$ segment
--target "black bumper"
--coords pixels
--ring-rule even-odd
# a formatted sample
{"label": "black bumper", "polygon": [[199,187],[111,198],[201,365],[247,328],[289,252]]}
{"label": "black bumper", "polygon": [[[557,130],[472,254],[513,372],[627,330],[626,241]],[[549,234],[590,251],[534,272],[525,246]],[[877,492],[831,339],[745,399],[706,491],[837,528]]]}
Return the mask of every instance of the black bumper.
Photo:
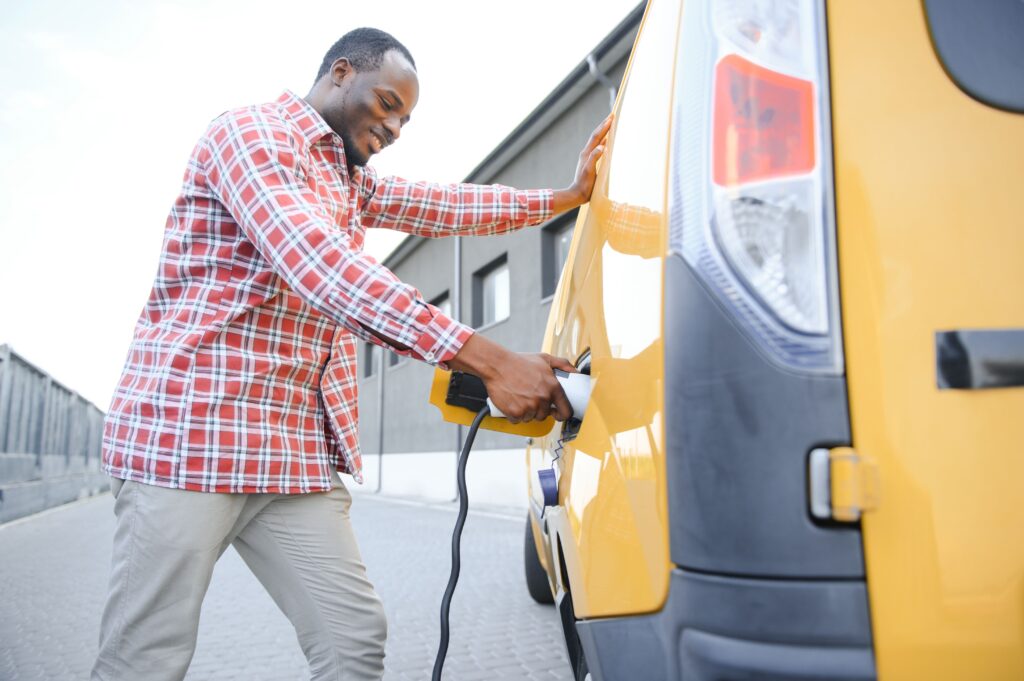
{"label": "black bumper", "polygon": [[672,573],[668,600],[661,612],[651,615],[578,621],[576,627],[594,681],[874,681],[875,677],[866,586],[859,580],[769,580],[722,577],[677,570]]}

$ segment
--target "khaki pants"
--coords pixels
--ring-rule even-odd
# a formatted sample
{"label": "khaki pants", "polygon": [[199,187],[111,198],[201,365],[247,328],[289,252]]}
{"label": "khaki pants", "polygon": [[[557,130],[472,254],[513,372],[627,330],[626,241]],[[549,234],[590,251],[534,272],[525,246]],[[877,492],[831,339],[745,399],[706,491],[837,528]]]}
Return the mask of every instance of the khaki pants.
{"label": "khaki pants", "polygon": [[314,681],[378,680],[382,677],[386,623],[382,604],[368,579],[349,520],[351,497],[338,476],[331,492],[289,495],[269,494],[223,494],[187,491],[113,480],[116,522],[111,578],[107,602],[102,616],[99,654],[92,672],[92,681],[147,681],[180,680],[185,676],[196,646],[200,609],[215,563],[230,543],[235,548],[295,628],[301,648],[308,659]]}

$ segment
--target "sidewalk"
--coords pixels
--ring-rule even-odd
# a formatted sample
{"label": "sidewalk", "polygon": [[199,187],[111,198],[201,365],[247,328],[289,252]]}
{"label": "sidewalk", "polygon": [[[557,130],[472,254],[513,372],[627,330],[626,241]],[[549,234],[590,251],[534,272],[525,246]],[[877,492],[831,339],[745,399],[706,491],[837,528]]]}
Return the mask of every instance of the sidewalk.
{"label": "sidewalk", "polygon": [[[86,679],[95,654],[98,626],[108,575],[113,522],[112,498],[106,494],[3,525],[0,533],[0,679]],[[529,600],[522,572],[522,547],[525,518],[517,508],[473,509],[463,536],[462,572],[451,611],[451,641],[444,678],[461,681],[571,679],[555,610]],[[427,503],[355,493],[352,518],[369,573],[385,604],[390,624],[385,679],[421,681],[430,677],[438,636],[438,609],[450,566],[450,538],[457,506],[451,503]],[[191,681],[245,679],[276,681],[308,678],[308,670],[291,627],[232,548],[217,565],[202,613],[197,651],[187,679]]]}

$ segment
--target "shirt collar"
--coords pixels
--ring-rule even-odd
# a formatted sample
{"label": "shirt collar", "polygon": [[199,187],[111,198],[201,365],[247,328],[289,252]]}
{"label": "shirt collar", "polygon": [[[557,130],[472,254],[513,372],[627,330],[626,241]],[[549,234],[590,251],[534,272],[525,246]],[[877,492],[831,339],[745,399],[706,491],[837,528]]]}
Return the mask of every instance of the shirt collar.
{"label": "shirt collar", "polygon": [[332,136],[332,140],[340,147],[340,139],[334,139],[335,133],[317,111],[306,101],[289,90],[285,90],[277,100],[290,120],[296,125],[308,144],[311,145],[326,137]]}

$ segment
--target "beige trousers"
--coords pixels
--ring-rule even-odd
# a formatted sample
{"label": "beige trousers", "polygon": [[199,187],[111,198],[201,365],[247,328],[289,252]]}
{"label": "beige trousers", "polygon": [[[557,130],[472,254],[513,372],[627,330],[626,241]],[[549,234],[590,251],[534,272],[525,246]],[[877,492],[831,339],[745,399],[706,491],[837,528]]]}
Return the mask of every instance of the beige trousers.
{"label": "beige trousers", "polygon": [[210,582],[215,562],[232,544],[293,625],[315,681],[361,681],[382,678],[386,623],[383,607],[366,574],[349,519],[350,495],[337,475],[331,492],[290,495],[268,494],[223,494],[187,491],[113,480],[116,522],[110,587],[102,618],[99,653],[91,675],[92,681],[148,681],[181,680],[185,675],[195,650],[201,604]]}

